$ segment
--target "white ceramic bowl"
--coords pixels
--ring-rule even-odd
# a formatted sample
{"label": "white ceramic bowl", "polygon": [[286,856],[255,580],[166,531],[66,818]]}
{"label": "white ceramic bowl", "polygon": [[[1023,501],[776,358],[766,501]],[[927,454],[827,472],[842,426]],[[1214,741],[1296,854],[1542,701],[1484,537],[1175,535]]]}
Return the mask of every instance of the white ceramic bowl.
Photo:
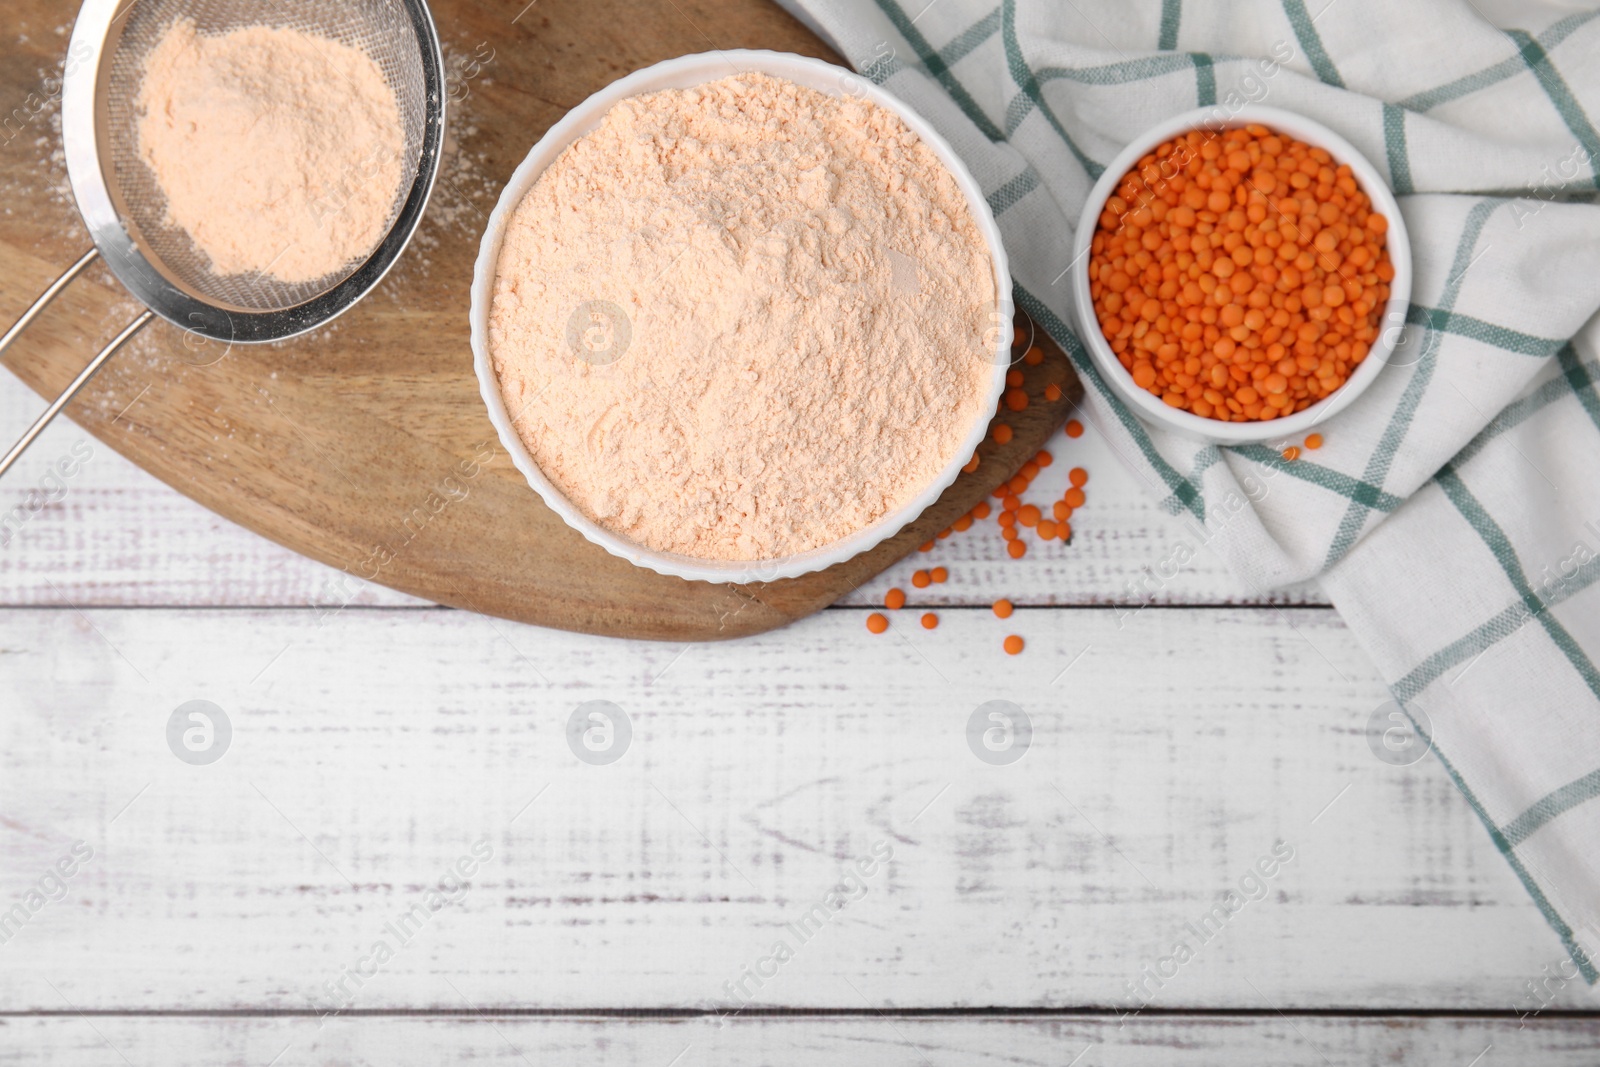
{"label": "white ceramic bowl", "polygon": [[[1108,165],[1087,199],[1076,234],[1072,274],[1072,285],[1082,340],[1109,386],[1145,421],[1196,438],[1227,445],[1254,443],[1301,436],[1353,402],[1382,371],[1399,340],[1406,320],[1412,277],[1412,266],[1407,230],[1392,193],[1378,171],[1347,141],[1321,124],[1297,114],[1275,108],[1248,106],[1232,111],[1213,106],[1183,113],[1155,126],[1133,141]],[[1219,129],[1260,124],[1327,151],[1339,162],[1349,165],[1358,184],[1388,221],[1387,246],[1395,274],[1377,338],[1345,383],[1331,395],[1295,414],[1262,422],[1224,422],[1170,407],[1154,394],[1138,387],[1102,335],[1090,294],[1089,249],[1102,209],[1125,173],[1145,154],[1173,136],[1198,128]]]}
{"label": "white ceramic bowl", "polygon": [[[987,432],[988,418],[1000,399],[1010,361],[1013,306],[1008,264],[999,232],[981,188],[944,138],[907,105],[843,68],[799,55],[755,50],[735,50],[685,56],[648,67],[616,81],[579,104],[541,138],[507,183],[482,240],[471,293],[471,342],[482,395],[503,447],[543,501],[584,537],[613,554],[656,572],[692,580],[743,583],[793,577],[828,567],[877,546],[921,514],[954,481]],[[980,417],[968,431],[950,463],[907,504],[840,541],[800,554],[757,561],[719,561],[653,550],[609,531],[581,513],[541,471],[516,432],[502,398],[490,354],[488,324],[504,228],[516,208],[543,172],[570,144],[597,128],[605,114],[619,101],[648,92],[689,88],[729,76],[734,69],[766,73],[836,96],[861,96],[894,112],[934,151],[960,187],[991,256],[999,328],[994,330],[993,372]]]}

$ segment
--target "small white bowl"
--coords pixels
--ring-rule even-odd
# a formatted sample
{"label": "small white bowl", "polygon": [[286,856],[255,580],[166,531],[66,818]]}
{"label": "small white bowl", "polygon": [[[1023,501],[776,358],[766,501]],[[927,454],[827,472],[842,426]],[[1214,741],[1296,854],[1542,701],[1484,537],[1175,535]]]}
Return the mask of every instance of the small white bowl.
{"label": "small white bowl", "polygon": [[[505,187],[482,240],[471,293],[471,342],[481,393],[500,440],[513,461],[545,503],[588,540],[619,557],[662,574],[693,580],[739,584],[788,578],[827,568],[877,546],[915,519],[952,484],[987,432],[988,416],[998,403],[1010,363],[1013,305],[1008,263],[999,231],[980,186],[942,135],[906,104],[844,68],[803,56],[760,50],[734,50],[684,56],[645,68],[614,82],[575,107],[539,140]],[[543,172],[569,145],[598,127],[604,115],[621,100],[653,91],[690,88],[741,72],[758,71],[830,94],[860,96],[896,113],[934,152],[958,184],[990,252],[996,296],[993,367],[983,411],[944,470],[905,505],[840,541],[801,554],[756,561],[721,561],[653,550],[609,531],[580,512],[542,472],[522,442],[505,407],[490,354],[488,323],[505,224]]]}
{"label": "small white bowl", "polygon": [[[1255,443],[1302,435],[1352,403],[1382,370],[1398,343],[1406,320],[1412,277],[1412,265],[1407,230],[1393,195],[1381,175],[1351,144],[1328,128],[1301,115],[1270,107],[1246,106],[1232,111],[1219,106],[1194,109],[1156,125],[1129,144],[1107,167],[1091,191],[1079,221],[1074,247],[1072,286],[1082,340],[1109,386],[1145,421],[1190,437],[1225,445]],[[1219,130],[1253,124],[1263,125],[1329,152],[1337,163],[1348,163],[1358,184],[1388,221],[1387,250],[1395,272],[1378,336],[1363,360],[1338,390],[1300,412],[1264,422],[1224,422],[1170,407],[1157,396],[1138,387],[1103,337],[1090,295],[1089,250],[1103,207],[1124,175],[1140,158],[1167,139],[1196,128]]]}

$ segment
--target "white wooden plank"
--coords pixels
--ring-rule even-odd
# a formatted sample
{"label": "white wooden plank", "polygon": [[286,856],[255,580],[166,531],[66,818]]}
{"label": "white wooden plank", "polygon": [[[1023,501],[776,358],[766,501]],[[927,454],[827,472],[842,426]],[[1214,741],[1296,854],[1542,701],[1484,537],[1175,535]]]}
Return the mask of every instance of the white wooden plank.
{"label": "white wooden plank", "polygon": [[[299,556],[217,516],[140,470],[66,420],[51,428],[0,485],[0,603],[15,605],[305,606],[341,599],[338,571]],[[1177,519],[1164,514],[1092,428],[1075,441],[1059,433],[1049,446],[1059,461],[1043,473],[1028,496],[1047,506],[1063,492],[1069,467],[1079,464],[1091,472],[1090,503],[1075,517],[1075,543],[1044,545],[1030,537],[1030,552],[1021,562],[1008,558],[994,518],[939,544],[933,554],[916,554],[844,602],[876,605],[891,584],[907,585],[913,569],[942,564],[952,573],[950,582],[917,593],[917,602],[941,605],[989,603],[1002,595],[1020,604],[1144,603],[1324,602],[1318,591],[1303,589],[1265,596],[1243,587],[1208,549],[1166,581],[1151,577],[1181,541],[1196,545],[1200,539]],[[0,374],[0,436],[20,432],[45,405],[10,374]],[[92,457],[59,486],[44,479],[56,460],[73,458],[73,447],[92,449]],[[356,603],[391,606],[419,602],[380,586],[367,585]],[[51,501],[6,532],[3,516],[19,506],[35,506]]]}
{"label": "white wooden plank", "polygon": [[[781,633],[735,643],[681,646],[584,638],[442,610],[375,612],[12,609],[0,612],[0,848],[0,907],[21,900],[80,839],[96,853],[0,950],[0,1008],[232,1008],[305,1008],[354,966],[378,973],[338,996],[356,1008],[453,1007],[446,980],[477,1005],[563,1008],[689,1006],[726,1001],[734,982],[754,1004],[813,1007],[1129,1006],[1145,966],[1177,972],[1147,994],[1154,1007],[1352,1007],[1516,1009],[1560,956],[1557,943],[1452,786],[1431,759],[1403,769],[1376,760],[1362,731],[1385,692],[1349,633],[1324,609],[1161,610],[1121,621],[1105,610],[1023,611],[1004,624],[982,609],[947,611],[932,632],[901,612],[888,635],[868,636],[862,610],[831,610]],[[975,707],[994,698],[1017,702],[1031,718],[1035,740],[1019,763],[992,767],[969,750],[965,728]],[[614,700],[632,718],[632,747],[609,767],[578,762],[564,739],[569,714],[588,700]],[[170,714],[192,699],[214,700],[232,718],[233,743],[219,763],[191,767],[167,749]],[[360,962],[478,841],[494,850],[459,901],[430,916],[382,966]],[[1162,961],[1229,890],[1251,889],[1250,869],[1278,846],[1295,854],[1182,965]],[[794,928],[857,858],[887,843],[895,850],[855,902],[798,936]],[[1593,1003],[1569,982],[1550,994],[1552,1006]],[[1030,648],[1011,659],[998,648],[1005,633],[1025,635]],[[781,966],[763,962],[781,939],[796,954]],[[778,970],[757,990],[746,966]]]}
{"label": "white wooden plank", "polygon": [[1517,1019],[1272,1017],[1163,1017],[1119,1023],[1109,1017],[1021,1018],[912,1018],[888,1016],[738,1019],[722,1025],[706,1019],[605,1019],[475,1017],[327,1018],[196,1018],[62,1017],[0,1020],[0,1066],[23,1067],[65,1063],[87,1067],[161,1063],[167,1067],[247,1067],[369,1063],[395,1067],[469,1062],[513,1067],[549,1063],[580,1063],[597,1067],[703,1067],[778,1063],[799,1067],[937,1067],[993,1064],[1098,1067],[1363,1067],[1397,1063],[1452,1065],[1536,1064],[1540,1067],[1592,1067],[1600,1040],[1600,1019]]}

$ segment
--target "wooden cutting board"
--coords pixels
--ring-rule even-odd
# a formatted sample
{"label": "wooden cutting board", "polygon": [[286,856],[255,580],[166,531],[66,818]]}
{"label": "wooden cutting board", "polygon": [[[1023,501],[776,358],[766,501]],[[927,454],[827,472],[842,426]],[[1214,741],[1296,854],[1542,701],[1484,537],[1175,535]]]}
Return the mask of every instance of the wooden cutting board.
{"label": "wooden cutting board", "polygon": [[[748,635],[786,624],[829,604],[949,525],[1034,454],[1081,392],[1064,355],[1040,333],[1045,363],[1023,369],[1031,405],[1004,418],[1016,432],[1008,446],[986,443],[977,472],[963,476],[916,523],[874,550],[814,575],[746,586],[689,582],[634,567],[587,542],[544,506],[500,448],[478,395],[468,330],[469,287],[480,238],[501,187],[543,132],[581,99],[626,73],[670,57],[718,48],[768,48],[839,61],[823,43],[768,0],[433,0],[450,71],[450,138],[435,197],[411,247],[384,284],[339,320],[305,337],[272,346],[208,348],[158,320],[117,356],[67,410],[78,424],[141,467],[219,514],[351,576],[331,584],[322,607],[337,608],[366,579],[430,600],[523,622],[609,635],[693,641]],[[8,325],[89,243],[70,195],[60,148],[58,76],[74,11],[57,0],[7,0],[8,31],[0,43],[0,170],[0,314]],[[5,365],[41,394],[54,396],[98,348],[141,310],[103,267],[96,267],[72,286],[8,352]],[[1042,391],[1051,381],[1063,387],[1062,400],[1046,404]],[[0,427],[7,444],[25,427]]]}

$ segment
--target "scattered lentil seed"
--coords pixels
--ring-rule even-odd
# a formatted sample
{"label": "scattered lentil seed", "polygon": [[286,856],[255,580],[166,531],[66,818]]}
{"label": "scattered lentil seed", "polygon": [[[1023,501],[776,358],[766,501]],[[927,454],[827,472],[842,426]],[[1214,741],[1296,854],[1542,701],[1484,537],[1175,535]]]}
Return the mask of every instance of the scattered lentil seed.
{"label": "scattered lentil seed", "polygon": [[[1069,486],[1062,499],[1052,503],[1048,518],[1039,506],[1023,503],[1022,496],[1044,468],[1053,465],[1054,457],[1048,450],[1041,450],[1020,467],[1017,474],[994,489],[991,495],[1002,503],[997,517],[1009,558],[1020,559],[1026,555],[1027,546],[1020,538],[1020,528],[1031,527],[1043,541],[1057,540],[1070,543],[1072,532],[1069,517],[1086,502],[1083,487],[1088,482],[1088,472],[1079,466],[1068,471]],[[975,521],[990,517],[994,512],[989,500],[983,500],[933,540],[921,546],[921,551],[931,551],[939,540],[970,529]],[[948,568],[941,566],[913,572],[911,584],[919,589],[948,581]],[[905,607],[906,594],[896,587],[885,594],[885,607],[892,611]],[[1010,443],[1015,432],[1006,424],[996,424],[991,434],[1000,444]],[[1010,618],[1015,608],[1009,600],[1001,599],[993,603],[993,611],[998,618]],[[1011,635],[1004,640],[1003,647],[1009,655],[1019,654],[1025,645],[1021,636]],[[876,613],[868,619],[868,629],[881,634],[889,627],[887,618]],[[934,612],[925,612],[919,620],[925,629],[936,629],[939,620]],[[1068,437],[1082,436],[1084,426],[1075,419],[1068,421],[1065,430]]]}

